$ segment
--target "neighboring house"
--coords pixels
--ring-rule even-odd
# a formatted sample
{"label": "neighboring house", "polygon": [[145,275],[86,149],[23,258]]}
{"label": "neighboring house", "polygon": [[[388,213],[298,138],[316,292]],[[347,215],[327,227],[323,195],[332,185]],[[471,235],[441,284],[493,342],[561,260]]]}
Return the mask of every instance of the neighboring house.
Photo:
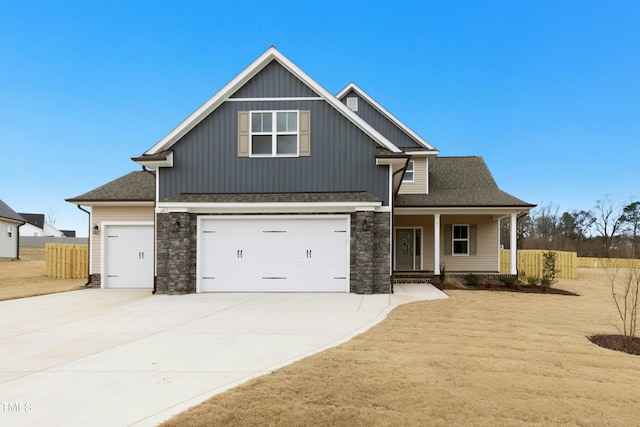
{"label": "neighboring house", "polygon": [[29,236],[42,237],[64,237],[64,233],[58,230],[50,224],[46,222],[44,214],[20,213],[20,214],[27,222],[20,230],[20,236],[31,237]]}
{"label": "neighboring house", "polygon": [[[511,247],[515,247],[516,217],[535,206],[500,191],[481,157],[438,157],[438,151],[354,84],[350,84],[335,97],[275,49],[269,49],[197,110],[141,156],[132,159],[144,168],[67,201],[91,207],[91,280],[105,287],[152,287],[160,293],[235,291],[269,292],[276,291],[391,293],[391,276],[399,271],[439,276],[441,271],[492,274],[499,273],[499,219],[511,220]],[[513,250],[511,274],[517,274]]]}
{"label": "neighboring house", "polygon": [[0,199],[0,258],[9,258],[14,259],[19,258],[19,228],[25,224],[25,220],[5,203]]}

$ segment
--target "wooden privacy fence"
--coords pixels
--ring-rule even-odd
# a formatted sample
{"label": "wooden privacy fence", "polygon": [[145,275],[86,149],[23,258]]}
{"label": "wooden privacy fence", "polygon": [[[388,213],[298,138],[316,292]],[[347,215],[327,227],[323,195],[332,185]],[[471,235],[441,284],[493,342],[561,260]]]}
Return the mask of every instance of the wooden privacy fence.
{"label": "wooden privacy fence", "polygon": [[[525,272],[527,276],[531,276],[542,277],[543,261],[543,253],[548,251],[540,250],[517,250],[517,267],[519,273]],[[557,253],[556,266],[558,270],[557,278],[562,278],[573,279],[577,278],[577,255],[575,252],[555,251],[550,251]],[[500,256],[500,274],[508,274],[510,271],[510,249],[502,249]]]}
{"label": "wooden privacy fence", "polygon": [[87,277],[88,265],[88,245],[46,243],[45,252],[46,276],[53,278],[74,279]]}
{"label": "wooden privacy fence", "polygon": [[613,267],[626,268],[640,268],[640,259],[635,259],[613,258],[606,259],[593,257],[578,257],[578,267],[603,267],[603,262]]}

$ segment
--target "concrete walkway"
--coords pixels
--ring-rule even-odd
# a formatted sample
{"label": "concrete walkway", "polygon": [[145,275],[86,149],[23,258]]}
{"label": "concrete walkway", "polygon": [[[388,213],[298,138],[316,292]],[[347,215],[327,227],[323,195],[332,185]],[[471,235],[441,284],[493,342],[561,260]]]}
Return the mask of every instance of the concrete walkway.
{"label": "concrete walkway", "polygon": [[400,285],[392,295],[320,294],[267,294],[253,293],[195,294],[179,296],[151,295],[148,290],[108,290],[92,289],[0,302],[0,425],[109,425],[154,425],[229,388],[312,354],[346,341],[381,321],[394,306],[413,301],[446,298],[446,295],[429,285]]}

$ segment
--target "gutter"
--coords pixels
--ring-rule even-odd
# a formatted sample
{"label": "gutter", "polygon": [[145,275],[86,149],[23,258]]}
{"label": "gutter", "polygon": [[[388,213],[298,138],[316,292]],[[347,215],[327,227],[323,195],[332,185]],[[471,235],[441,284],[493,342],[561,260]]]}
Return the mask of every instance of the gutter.
{"label": "gutter", "polygon": [[88,222],[88,241],[89,247],[87,253],[88,253],[87,258],[87,283],[83,286],[87,287],[91,285],[90,263],[91,261],[91,220],[90,212],[82,208],[80,204],[78,204],[77,207],[84,212],[88,214],[89,217]]}

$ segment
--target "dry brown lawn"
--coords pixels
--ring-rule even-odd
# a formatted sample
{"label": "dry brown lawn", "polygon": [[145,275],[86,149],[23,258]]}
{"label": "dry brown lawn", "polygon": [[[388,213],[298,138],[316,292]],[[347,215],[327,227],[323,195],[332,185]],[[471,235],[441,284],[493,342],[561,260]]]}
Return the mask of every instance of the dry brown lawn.
{"label": "dry brown lawn", "polygon": [[53,279],[45,276],[45,261],[25,261],[23,257],[23,261],[12,261],[0,262],[0,300],[12,299],[81,289],[85,288],[86,279]]}
{"label": "dry brown lawn", "polygon": [[635,426],[640,425],[640,357],[601,348],[589,342],[586,335],[615,332],[615,311],[602,271],[598,269],[579,269],[579,279],[560,281],[556,286],[582,295],[574,296],[478,291],[448,291],[451,299],[408,304],[395,309],[384,322],[342,345],[305,359],[216,396],[168,421],[166,426],[223,425],[318,425],[322,426],[425,425],[459,425],[515,426],[526,425]]}

